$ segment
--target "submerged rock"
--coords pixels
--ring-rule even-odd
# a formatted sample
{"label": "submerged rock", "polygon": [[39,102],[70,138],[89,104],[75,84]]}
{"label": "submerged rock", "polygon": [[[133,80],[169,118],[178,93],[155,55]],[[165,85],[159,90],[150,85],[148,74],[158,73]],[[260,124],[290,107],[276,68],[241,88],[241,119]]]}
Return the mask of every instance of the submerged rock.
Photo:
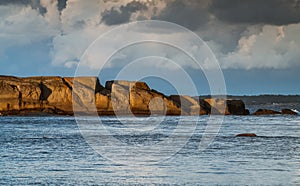
{"label": "submerged rock", "polygon": [[237,134],[236,137],[256,137],[257,135],[253,133],[240,133],[242,134]]}
{"label": "submerged rock", "polygon": [[282,113],[277,111],[266,109],[258,109],[257,111],[252,114],[257,115],[273,115],[280,114]]}
{"label": "submerged rock", "polygon": [[297,115],[299,114],[290,109],[282,109],[281,113],[287,115]]}

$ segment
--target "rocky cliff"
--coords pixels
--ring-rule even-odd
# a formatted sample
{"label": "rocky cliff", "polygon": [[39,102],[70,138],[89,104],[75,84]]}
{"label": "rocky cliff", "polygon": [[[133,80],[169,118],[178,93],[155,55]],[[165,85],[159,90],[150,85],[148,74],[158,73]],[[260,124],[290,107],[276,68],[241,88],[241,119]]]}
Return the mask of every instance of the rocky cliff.
{"label": "rocky cliff", "polygon": [[88,114],[94,108],[99,115],[149,115],[153,114],[158,115],[193,115],[216,114],[223,114],[246,115],[250,113],[245,109],[244,103],[240,100],[215,99],[211,98],[198,100],[188,96],[178,95],[167,96],[155,90],[149,88],[147,84],[143,82],[117,81],[110,81],[106,82],[105,87],[101,85],[97,77],[33,77],[21,78],[9,76],[0,76],[0,113],[6,115],[48,114],[73,115],[75,110],[79,112]]}

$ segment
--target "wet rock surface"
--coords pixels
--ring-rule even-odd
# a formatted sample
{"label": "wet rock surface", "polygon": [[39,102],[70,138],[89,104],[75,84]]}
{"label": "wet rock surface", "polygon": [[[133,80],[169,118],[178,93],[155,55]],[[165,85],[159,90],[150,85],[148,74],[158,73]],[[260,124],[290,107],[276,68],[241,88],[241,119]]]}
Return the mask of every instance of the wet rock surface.
{"label": "wet rock surface", "polygon": [[290,109],[282,109],[281,113],[285,115],[298,115],[298,113]]}
{"label": "wet rock surface", "polygon": [[281,112],[267,109],[258,109],[257,111],[252,114],[257,115],[270,115],[281,114]]}
{"label": "wet rock surface", "polygon": [[242,134],[237,134],[236,137],[257,137],[257,135],[253,133],[240,133]]}

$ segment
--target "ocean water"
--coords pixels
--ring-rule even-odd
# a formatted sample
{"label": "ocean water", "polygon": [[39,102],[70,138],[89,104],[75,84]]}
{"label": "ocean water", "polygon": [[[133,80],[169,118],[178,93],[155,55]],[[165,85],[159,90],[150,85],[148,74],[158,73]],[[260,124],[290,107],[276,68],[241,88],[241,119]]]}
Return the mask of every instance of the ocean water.
{"label": "ocean water", "polygon": [[[141,185],[165,184],[176,185],[280,185],[300,185],[300,116],[225,116],[216,137],[213,130],[208,130],[209,116],[201,116],[199,117],[140,117],[136,118],[122,117],[102,117],[99,125],[99,118],[89,117],[80,119],[80,121],[87,121],[85,125],[78,125],[74,117],[0,117],[0,185],[105,185],[130,185],[134,184]],[[199,146],[205,139],[205,134],[210,134],[212,142],[203,147]],[[258,137],[234,137],[239,133],[256,133]],[[87,129],[91,129],[89,135],[82,131]],[[97,129],[98,125],[105,126]],[[218,125],[212,129],[218,129]]]}

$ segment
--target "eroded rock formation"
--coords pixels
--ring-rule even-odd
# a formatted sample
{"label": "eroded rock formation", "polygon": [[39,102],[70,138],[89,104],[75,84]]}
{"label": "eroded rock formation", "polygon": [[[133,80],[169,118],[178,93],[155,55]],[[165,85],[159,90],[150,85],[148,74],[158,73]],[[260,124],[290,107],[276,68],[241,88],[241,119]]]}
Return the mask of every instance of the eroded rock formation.
{"label": "eroded rock formation", "polygon": [[245,109],[244,103],[240,100],[214,99],[208,99],[198,100],[189,96],[182,96],[177,95],[167,96],[155,90],[149,88],[147,84],[143,82],[117,81],[107,81],[104,88],[97,77],[33,77],[21,78],[9,76],[0,76],[0,112],[6,114],[12,114],[45,113],[69,115],[76,113],[83,113],[87,114],[96,112],[100,115],[158,115],[193,115],[216,114],[225,114],[246,115],[250,113]]}

